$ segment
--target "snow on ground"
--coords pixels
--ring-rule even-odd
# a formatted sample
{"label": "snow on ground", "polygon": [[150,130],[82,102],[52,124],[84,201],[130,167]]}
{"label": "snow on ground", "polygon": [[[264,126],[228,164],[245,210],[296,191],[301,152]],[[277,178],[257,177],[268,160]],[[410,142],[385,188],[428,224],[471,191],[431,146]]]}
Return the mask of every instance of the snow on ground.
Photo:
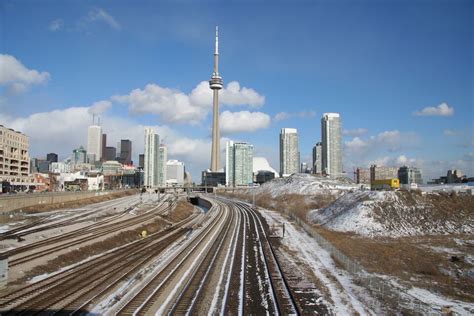
{"label": "snow on ground", "polygon": [[[356,313],[362,315],[373,314],[377,314],[378,307],[373,304],[374,300],[364,289],[354,284],[348,273],[336,267],[331,255],[324,249],[310,236],[276,212],[268,210],[260,209],[262,214],[270,226],[284,223],[285,227],[285,237],[280,241],[291,250],[299,253],[296,257],[301,259],[313,272],[316,277],[326,286],[330,295],[330,299],[334,304],[327,303],[336,315],[348,315]],[[372,302],[368,304],[363,302]]]}
{"label": "snow on ground", "polygon": [[[327,228],[339,231],[351,231],[366,235],[371,235],[375,233],[382,233],[384,229],[382,225],[376,221],[372,214],[373,208],[376,201],[385,201],[385,192],[367,192],[361,191],[351,194],[347,194],[325,209],[317,210],[312,211],[308,216],[311,222],[319,223]],[[371,200],[363,201],[364,197],[368,196],[370,196]]]}
{"label": "snow on ground", "polygon": [[418,308],[421,315],[422,314],[440,312],[444,307],[448,307],[457,315],[474,315],[474,303],[469,303],[451,299],[424,289],[416,287],[412,287],[408,289],[404,286],[399,283],[395,278],[391,277],[387,281],[394,287],[398,289],[401,294],[405,296],[411,301],[411,298],[415,298],[427,304],[431,310],[423,310],[423,307],[415,305],[413,305],[413,309],[415,312]]}
{"label": "snow on ground", "polygon": [[326,193],[336,194],[339,195],[343,191],[354,190],[360,188],[360,186],[353,183],[349,178],[342,178],[334,179],[307,174],[293,174],[292,176],[284,178],[275,179],[255,189],[255,193],[269,193],[274,197],[283,194],[303,194],[308,195]]}
{"label": "snow on ground", "polygon": [[368,237],[380,236],[397,237],[430,234],[461,233],[470,234],[474,232],[474,222],[472,210],[468,211],[466,206],[460,205],[458,201],[447,196],[442,196],[437,193],[421,194],[399,191],[354,191],[343,195],[328,207],[310,211],[308,215],[309,221],[319,224],[329,229],[345,232],[354,232]]}

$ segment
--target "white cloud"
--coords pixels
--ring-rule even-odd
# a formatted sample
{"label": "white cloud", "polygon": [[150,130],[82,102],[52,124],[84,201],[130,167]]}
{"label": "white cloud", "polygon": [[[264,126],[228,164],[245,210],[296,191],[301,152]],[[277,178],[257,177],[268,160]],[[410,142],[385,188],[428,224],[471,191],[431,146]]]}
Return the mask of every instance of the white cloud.
{"label": "white cloud", "polygon": [[388,145],[390,151],[394,151],[399,150],[402,144],[402,137],[403,139],[401,132],[397,130],[394,130],[390,131],[385,131],[380,133],[376,136],[372,136],[370,140],[374,141],[379,144],[383,144]]}
{"label": "white cloud", "polygon": [[50,31],[54,32],[58,31],[62,29],[64,25],[64,21],[61,19],[56,19],[50,22],[49,27],[48,27]]}
{"label": "white cloud", "polygon": [[365,128],[356,128],[358,129],[348,130],[343,130],[343,135],[345,135],[355,137],[359,137],[364,135],[367,134],[368,130]]}
{"label": "white cloud", "polygon": [[102,100],[102,101],[95,102],[90,108],[89,106],[88,112],[89,114],[100,115],[106,112],[112,105],[111,101],[106,100]]}
{"label": "white cloud", "polygon": [[[344,149],[343,153],[344,157],[344,164],[347,170],[353,167],[366,167],[372,163],[375,163],[381,165],[386,165],[389,163],[395,163],[396,161],[391,158],[393,154],[386,155],[389,153],[398,153],[403,150],[417,148],[419,141],[419,137],[416,133],[410,132],[403,132],[396,130],[385,131],[365,139],[357,136],[350,140],[344,142]],[[398,164],[408,160],[404,160],[405,155],[398,155]],[[381,155],[385,155],[380,158],[373,158]]]}
{"label": "white cloud", "polygon": [[[87,146],[87,129],[91,122],[90,112],[95,110],[91,107],[72,107],[54,111],[37,113],[22,117],[13,117],[0,114],[0,124],[19,131],[29,136],[30,148],[30,157],[44,157],[48,152],[56,152],[63,158],[70,157],[73,149],[81,145]],[[195,138],[185,137],[168,126],[153,126],[160,137],[160,141],[168,145],[168,159],[178,159],[185,162],[187,170],[192,172],[194,179],[200,179],[200,171],[209,168],[211,140],[207,138]],[[101,121],[103,132],[107,134],[107,142],[109,146],[115,146],[120,139],[130,139],[132,143],[134,161],[138,163],[138,154],[144,153],[144,126],[130,119],[126,118],[104,116]],[[227,140],[223,137],[221,141],[221,149],[225,148],[223,144]]]}
{"label": "white cloud", "polygon": [[364,141],[358,137],[354,137],[352,140],[348,141],[345,142],[346,149],[352,154],[360,155],[361,154],[367,151],[369,144],[368,142]]}
{"label": "white cloud", "polygon": [[39,72],[36,70],[31,70],[27,68],[18,60],[14,57],[10,55],[4,54],[0,54],[0,85],[5,85],[8,93],[13,94],[17,94],[25,91],[30,85],[41,84],[47,82],[51,75],[47,72]]}
{"label": "white cloud", "polygon": [[248,105],[252,107],[258,107],[262,106],[265,102],[265,97],[260,95],[253,89],[244,87],[240,87],[240,83],[236,81],[232,81],[220,92],[222,103],[226,105]]}
{"label": "white cloud", "polygon": [[104,10],[99,8],[96,8],[90,11],[89,12],[87,18],[90,22],[100,21],[105,23],[115,30],[119,30],[121,29],[121,25],[116,21],[116,19]]}
{"label": "white cloud", "polygon": [[449,106],[447,103],[441,103],[441,104],[435,107],[426,107],[420,111],[414,112],[414,115],[419,116],[452,116],[454,113],[454,108]]}
{"label": "white cloud", "polygon": [[301,111],[299,112],[280,112],[275,115],[273,120],[276,122],[277,122],[289,119],[294,117],[303,118],[312,118],[316,116],[316,112],[314,111]]}
{"label": "white cloud", "polygon": [[143,89],[135,89],[128,95],[111,97],[112,99],[119,102],[128,104],[130,112],[142,114],[150,113],[159,115],[164,122],[175,123],[196,123],[204,119],[209,110],[191,103],[189,96],[177,90],[161,87],[155,84],[149,84]]}
{"label": "white cloud", "polygon": [[367,166],[374,164],[378,166],[393,167],[409,166],[414,167],[420,167],[421,163],[421,161],[415,158],[410,158],[405,155],[398,155],[400,156],[393,157],[387,156],[381,157],[371,160],[370,159],[367,165],[369,165]]}
{"label": "white cloud", "polygon": [[[138,114],[144,114],[149,113],[159,115],[161,120],[168,123],[186,123],[195,124],[203,120],[212,108],[212,92],[207,82],[203,81],[196,86],[189,95],[178,90],[162,87],[156,84],[147,84],[144,89],[136,89],[132,91],[128,95],[116,96],[112,97],[112,100],[122,103],[128,104],[130,112]],[[231,82],[220,92],[220,102],[224,105],[243,105],[258,106],[263,105],[265,98],[252,89],[246,88],[240,88],[239,82]]]}
{"label": "white cloud", "polygon": [[259,129],[266,128],[270,125],[270,116],[264,113],[260,112],[253,112],[245,111],[235,112],[225,111],[220,114],[219,122],[220,120],[220,129],[223,134],[228,134],[242,132],[253,132]]}

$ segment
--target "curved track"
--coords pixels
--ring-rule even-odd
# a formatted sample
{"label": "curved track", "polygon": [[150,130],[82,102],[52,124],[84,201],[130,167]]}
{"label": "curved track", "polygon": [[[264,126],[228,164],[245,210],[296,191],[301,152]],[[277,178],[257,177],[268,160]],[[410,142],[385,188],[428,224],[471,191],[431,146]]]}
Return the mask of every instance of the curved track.
{"label": "curved track", "polygon": [[267,235],[268,228],[257,212],[246,204],[220,198],[207,198],[213,205],[206,214],[192,216],[160,232],[97,257],[18,290],[0,298],[0,311],[13,314],[57,313],[64,314],[106,313],[124,315],[171,314],[301,314]]}

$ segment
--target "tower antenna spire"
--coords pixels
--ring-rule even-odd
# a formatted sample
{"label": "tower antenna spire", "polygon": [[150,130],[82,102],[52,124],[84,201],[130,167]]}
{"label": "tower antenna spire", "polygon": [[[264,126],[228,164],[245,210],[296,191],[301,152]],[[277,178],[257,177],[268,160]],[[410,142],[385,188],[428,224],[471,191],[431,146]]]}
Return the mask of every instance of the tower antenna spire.
{"label": "tower antenna spire", "polygon": [[219,54],[218,47],[219,42],[218,41],[218,26],[216,26],[215,33],[215,55],[218,55]]}

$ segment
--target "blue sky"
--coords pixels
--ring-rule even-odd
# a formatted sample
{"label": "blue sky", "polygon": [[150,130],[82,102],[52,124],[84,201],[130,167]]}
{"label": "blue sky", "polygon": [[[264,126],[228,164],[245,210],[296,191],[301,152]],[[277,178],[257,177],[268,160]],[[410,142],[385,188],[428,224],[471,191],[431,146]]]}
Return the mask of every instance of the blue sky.
{"label": "blue sky", "polygon": [[255,1],[205,2],[183,1],[3,1],[0,5],[0,94],[0,123],[21,130],[30,136],[32,156],[42,157],[48,152],[57,152],[65,159],[76,146],[86,144],[87,126],[91,120],[91,112],[100,113],[102,123],[112,145],[121,138],[132,138],[135,159],[143,147],[143,126],[153,125],[169,147],[169,157],[184,160],[196,180],[201,170],[208,167],[210,159],[210,91],[200,82],[209,80],[212,70],[214,25],[220,26],[220,71],[228,88],[221,108],[224,139],[247,141],[255,145],[256,155],[265,157],[278,170],[278,134],[282,127],[298,127],[302,160],[310,162],[311,148],[320,138],[320,118],[324,112],[340,112],[343,120],[344,136],[344,169],[350,173],[354,166],[366,166],[371,163],[394,165],[407,164],[422,167],[426,178],[443,175],[448,168],[458,168],[474,176],[474,91],[474,6],[473,1]]}

